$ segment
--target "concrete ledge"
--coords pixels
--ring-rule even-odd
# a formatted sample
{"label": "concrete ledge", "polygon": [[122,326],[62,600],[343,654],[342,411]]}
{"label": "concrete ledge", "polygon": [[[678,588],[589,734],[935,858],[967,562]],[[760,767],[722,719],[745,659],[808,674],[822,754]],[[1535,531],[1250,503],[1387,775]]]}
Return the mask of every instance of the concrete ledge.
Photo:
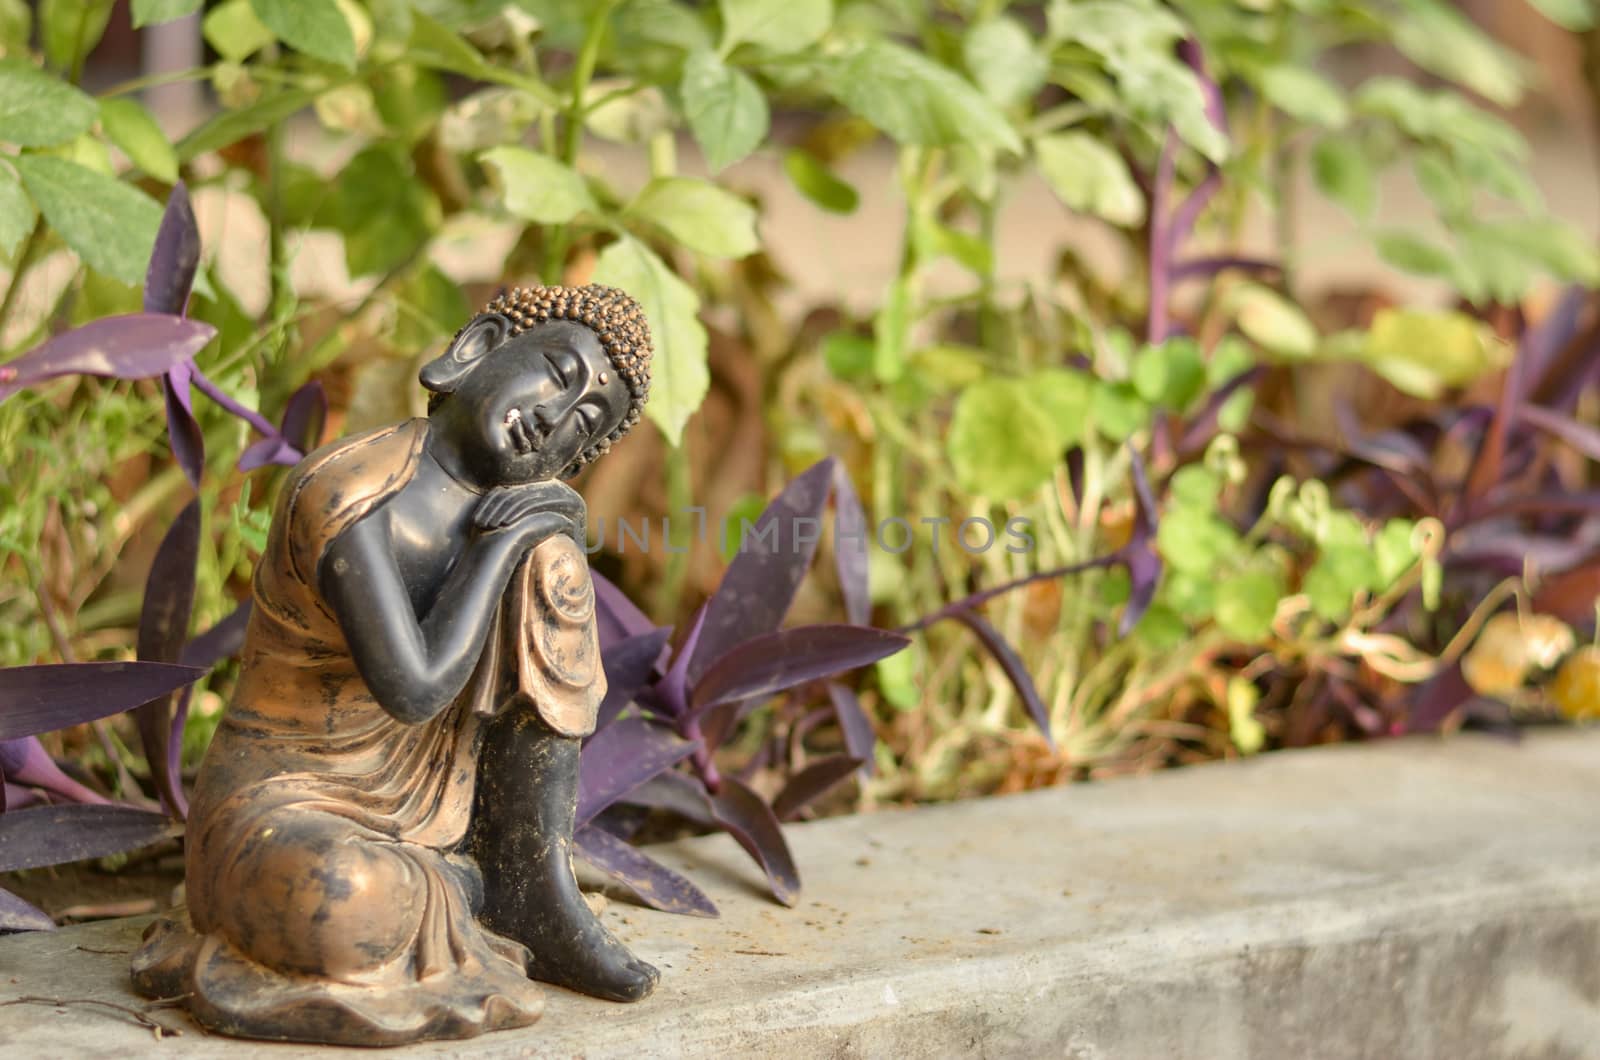
{"label": "concrete ledge", "polygon": [[[613,901],[606,915],[641,955],[663,966],[664,984],[653,998],[632,1007],[597,1002],[553,989],[545,1018],[529,1030],[392,1051],[386,1056],[599,1057],[647,1055],[1213,1057],[1580,1057],[1600,1054],[1600,733],[1548,732],[1514,746],[1475,736],[1290,753],[1151,777],[801,826],[792,835],[807,887],[800,907],[787,911],[761,896],[753,868],[725,836],[692,840],[656,850],[703,885],[724,911],[719,922],[671,917]],[[0,1006],[0,1054],[22,1057],[313,1055],[321,1050],[209,1039],[171,1010],[156,1014],[184,1034],[163,1040],[107,1009]],[[25,995],[100,999],[142,1008],[127,989],[125,953],[143,925],[136,919],[0,940],[0,1003]]]}

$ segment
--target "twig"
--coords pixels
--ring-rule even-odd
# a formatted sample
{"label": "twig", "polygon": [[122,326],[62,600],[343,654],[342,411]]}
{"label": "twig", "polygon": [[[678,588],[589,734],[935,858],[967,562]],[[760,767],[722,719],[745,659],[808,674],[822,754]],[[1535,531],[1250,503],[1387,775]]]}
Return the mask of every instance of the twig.
{"label": "twig", "polygon": [[[126,1016],[135,1023],[151,1030],[158,1041],[165,1036],[181,1036],[182,1031],[168,1026],[154,1019],[144,1011],[104,1000],[85,998],[54,998],[29,995],[0,1003],[0,1007],[24,1004],[37,1004],[63,1008],[74,1005],[87,1006],[98,1006]],[[153,1008],[178,999],[165,999],[148,1007]]]}

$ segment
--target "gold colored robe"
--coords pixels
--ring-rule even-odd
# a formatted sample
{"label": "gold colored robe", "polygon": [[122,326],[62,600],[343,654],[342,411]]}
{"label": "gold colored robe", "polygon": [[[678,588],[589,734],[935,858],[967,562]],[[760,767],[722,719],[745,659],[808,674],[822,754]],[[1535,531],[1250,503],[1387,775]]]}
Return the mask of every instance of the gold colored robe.
{"label": "gold colored robe", "polygon": [[427,723],[407,726],[387,714],[366,688],[328,604],[317,589],[317,563],[340,533],[400,491],[412,478],[426,438],[427,420],[416,419],[334,443],[305,459],[285,484],[257,573],[238,686],[200,770],[188,826],[186,865],[187,911],[154,924],[133,961],[134,985],[148,996],[180,996],[202,1025],[227,1034],[343,1044],[395,1044],[531,1024],[543,1011],[541,990],[525,976],[526,950],[473,920],[481,884],[474,862],[455,853],[467,830],[473,803],[480,718],[501,709],[536,709],[555,730],[574,737],[590,732],[604,691],[588,566],[579,546],[565,535],[544,540],[518,568],[473,676],[453,704]]}

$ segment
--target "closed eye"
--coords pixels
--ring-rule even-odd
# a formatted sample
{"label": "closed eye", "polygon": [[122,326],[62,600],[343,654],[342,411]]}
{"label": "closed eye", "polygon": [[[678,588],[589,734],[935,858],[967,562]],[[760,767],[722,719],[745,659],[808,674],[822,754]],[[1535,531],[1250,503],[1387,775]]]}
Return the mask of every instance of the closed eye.
{"label": "closed eye", "polygon": [[592,436],[598,427],[600,420],[600,413],[591,405],[586,403],[578,406],[577,411],[581,426],[586,435]]}
{"label": "closed eye", "polygon": [[558,358],[546,352],[546,359],[552,373],[562,388],[568,388],[571,384],[567,373],[563,368]]}

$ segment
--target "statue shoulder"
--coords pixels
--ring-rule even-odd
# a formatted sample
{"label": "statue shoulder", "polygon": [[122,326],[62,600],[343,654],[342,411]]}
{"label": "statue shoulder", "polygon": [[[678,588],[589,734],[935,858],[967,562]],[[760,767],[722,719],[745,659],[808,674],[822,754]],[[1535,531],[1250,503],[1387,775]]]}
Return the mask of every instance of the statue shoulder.
{"label": "statue shoulder", "polygon": [[427,420],[418,418],[396,423],[330,442],[307,456],[291,472],[285,486],[277,519],[301,576],[314,576],[318,559],[336,536],[401,490],[415,472],[427,435]]}

